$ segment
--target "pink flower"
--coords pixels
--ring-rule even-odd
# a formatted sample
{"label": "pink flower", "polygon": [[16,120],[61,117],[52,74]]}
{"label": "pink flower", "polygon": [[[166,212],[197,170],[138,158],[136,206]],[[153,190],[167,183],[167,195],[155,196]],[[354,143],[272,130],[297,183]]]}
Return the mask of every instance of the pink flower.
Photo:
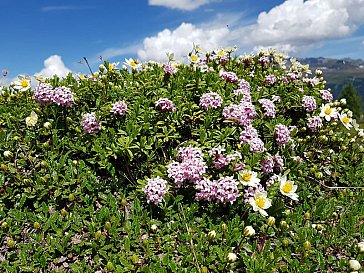
{"label": "pink flower", "polygon": [[43,105],[51,104],[53,100],[52,91],[53,93],[53,88],[51,84],[45,83],[41,83],[35,88],[34,93],[34,97],[37,102],[42,106]]}
{"label": "pink flower", "polygon": [[305,109],[307,112],[311,112],[315,110],[316,108],[316,101],[314,97],[312,96],[303,96],[302,101],[302,105]]}
{"label": "pink flower", "polygon": [[212,181],[208,179],[205,178],[201,180],[197,182],[196,181],[195,187],[197,191],[195,196],[196,200],[201,201],[213,201],[216,197],[217,184],[216,181]]}
{"label": "pink flower", "polygon": [[206,93],[201,96],[199,105],[207,110],[208,108],[212,108],[215,109],[221,106],[223,101],[221,96],[218,93],[212,92],[208,93]]}
{"label": "pink flower", "polygon": [[221,203],[225,203],[230,202],[231,204],[236,201],[236,200],[239,196],[239,191],[237,186],[239,183],[232,177],[223,177],[216,181],[216,198],[217,202]]}
{"label": "pink flower", "polygon": [[223,117],[227,120],[233,121],[237,121],[240,125],[247,126],[251,124],[256,114],[255,108],[253,104],[249,102],[243,101],[239,104],[240,105],[232,104],[228,106],[223,109]]}
{"label": "pink flower", "polygon": [[268,99],[259,99],[258,101],[262,106],[264,110],[264,114],[265,116],[274,118],[276,113],[275,109],[275,105],[274,102]]}
{"label": "pink flower", "polygon": [[265,82],[270,84],[274,84],[276,81],[276,77],[273,75],[267,75],[265,78]]}
{"label": "pink flower", "polygon": [[175,73],[179,70],[172,65],[166,64],[164,66],[164,70],[166,74],[171,75],[175,74]]}
{"label": "pink flower", "polygon": [[250,147],[250,151],[254,153],[261,152],[265,151],[264,143],[259,137],[257,130],[250,125],[251,126],[246,126],[244,130],[241,132],[240,137],[240,142],[241,144],[248,143]]}
{"label": "pink flower", "polygon": [[331,91],[325,90],[319,90],[322,99],[328,102],[332,102],[333,101],[333,97],[332,93],[329,92]]}
{"label": "pink flower", "polygon": [[219,73],[221,79],[225,80],[227,82],[234,83],[238,82],[239,79],[238,79],[237,75],[233,72],[227,72],[223,70],[222,69]]}
{"label": "pink flower", "polygon": [[279,145],[284,145],[289,141],[291,140],[290,135],[290,131],[287,126],[286,126],[282,124],[277,124],[275,127],[275,138]]}
{"label": "pink flower", "polygon": [[260,161],[261,169],[262,173],[265,174],[272,173],[274,169],[274,161],[272,157],[271,156],[267,157],[269,158],[263,159]]}
{"label": "pink flower", "polygon": [[83,126],[83,130],[85,133],[94,134],[98,133],[101,129],[101,125],[97,119],[95,113],[86,113],[88,114],[84,114],[82,118],[81,125]]}
{"label": "pink flower", "polygon": [[2,72],[3,77],[6,77],[8,73],[9,72],[5,69],[3,69]]}
{"label": "pink flower", "polygon": [[114,114],[115,115],[117,115],[122,116],[126,114],[127,110],[127,106],[124,100],[123,101],[119,101],[115,102],[112,106],[112,108],[110,112]]}
{"label": "pink flower", "polygon": [[313,132],[319,131],[317,130],[321,127],[322,127],[323,124],[321,118],[318,116],[314,116],[310,118],[308,118],[307,127]]}
{"label": "pink flower", "polygon": [[142,189],[146,195],[147,203],[151,202],[157,205],[158,204],[163,201],[163,199],[167,191],[167,181],[158,177],[151,179],[147,179],[147,185]]}
{"label": "pink flower", "polygon": [[68,88],[64,86],[60,86],[60,87],[55,88],[52,94],[52,101],[58,105],[60,106],[71,107],[74,101],[74,96],[69,88]]}
{"label": "pink flower", "polygon": [[160,98],[156,103],[157,108],[165,112],[172,112],[176,110],[174,103],[170,100],[166,98]]}

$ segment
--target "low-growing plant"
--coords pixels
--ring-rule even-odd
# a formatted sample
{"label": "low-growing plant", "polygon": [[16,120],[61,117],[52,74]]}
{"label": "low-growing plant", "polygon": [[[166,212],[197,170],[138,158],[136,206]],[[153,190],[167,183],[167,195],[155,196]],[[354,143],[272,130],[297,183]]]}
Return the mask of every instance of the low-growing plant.
{"label": "low-growing plant", "polygon": [[[149,62],[141,64],[136,60],[125,60],[128,67],[118,68],[118,64],[105,62],[98,71],[89,75],[69,75],[65,78],[38,79],[39,83],[33,90],[28,77],[22,77],[1,93],[0,100],[0,192],[0,210],[3,242],[2,267],[10,271],[20,267],[25,272],[61,270],[79,272],[98,270],[122,272],[185,272],[226,272],[233,269],[263,271],[270,268],[288,265],[298,272],[311,261],[309,253],[318,251],[319,243],[324,243],[323,252],[329,252],[337,269],[341,267],[335,261],[338,257],[330,247],[339,247],[340,243],[331,242],[330,235],[315,243],[309,239],[328,224],[317,223],[314,229],[308,224],[312,217],[308,214],[291,222],[287,212],[297,206],[306,206],[310,196],[320,197],[322,188],[359,187],[363,177],[363,130],[358,127],[349,110],[345,109],[345,100],[334,101],[320,71],[311,72],[308,67],[275,51],[260,53],[256,55],[233,56],[233,49],[203,53],[195,46],[187,64],[178,64],[170,54],[167,64]],[[288,256],[291,251],[298,254],[299,260]],[[31,255],[33,260],[30,266],[26,255]],[[349,225],[355,231],[356,220]],[[276,254],[270,251],[278,247]]]}

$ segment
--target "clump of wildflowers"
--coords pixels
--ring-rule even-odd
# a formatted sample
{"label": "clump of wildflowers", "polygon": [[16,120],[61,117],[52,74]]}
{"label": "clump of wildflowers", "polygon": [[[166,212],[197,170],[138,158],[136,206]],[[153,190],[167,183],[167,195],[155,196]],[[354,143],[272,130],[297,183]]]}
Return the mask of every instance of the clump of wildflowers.
{"label": "clump of wildflowers", "polygon": [[321,97],[322,99],[328,102],[332,102],[333,100],[333,96],[331,92],[327,90],[321,90],[319,91],[321,95]]}
{"label": "clump of wildflowers", "polygon": [[42,106],[43,105],[51,104],[53,102],[53,98],[52,93],[53,89],[52,85],[51,85],[47,83],[41,83],[35,88],[34,93],[35,100]]}
{"label": "clump of wildflowers", "polygon": [[314,97],[312,96],[303,96],[302,101],[302,105],[305,109],[307,112],[311,112],[315,110],[316,108],[316,101]]}
{"label": "clump of wildflowers", "polygon": [[264,110],[264,114],[265,116],[274,118],[276,113],[275,109],[275,105],[274,102],[268,99],[258,99],[259,103],[260,103]]}
{"label": "clump of wildflowers", "polygon": [[282,124],[277,124],[275,127],[275,138],[279,145],[285,145],[289,141],[291,140],[290,135],[290,131],[288,127]]}
{"label": "clump of wildflowers", "polygon": [[142,189],[146,195],[147,203],[151,203],[158,204],[162,202],[165,195],[167,191],[167,181],[159,177],[155,177],[157,178],[147,179],[147,185]]}
{"label": "clump of wildflowers", "polygon": [[171,75],[175,74],[178,70],[179,69],[174,66],[170,64],[165,64],[164,67],[163,67],[166,74]]}
{"label": "clump of wildflowers", "polygon": [[318,116],[314,116],[309,118],[308,117],[307,127],[313,132],[315,132],[319,130],[323,125],[321,118]]}
{"label": "clump of wildflowers", "polygon": [[255,153],[257,152],[261,152],[265,151],[264,143],[259,137],[258,133],[256,129],[250,125],[251,126],[246,126],[244,130],[241,132],[240,137],[240,143],[242,144],[246,143],[250,145],[250,151]]}
{"label": "clump of wildflowers", "polygon": [[116,116],[116,115],[121,116],[125,115],[127,111],[127,106],[124,100],[123,101],[119,101],[115,102],[112,106],[112,109],[109,111],[112,113]]}
{"label": "clump of wildflowers", "polygon": [[88,114],[84,114],[82,118],[81,124],[83,127],[83,131],[86,133],[90,134],[94,134],[98,133],[101,129],[101,125],[98,120],[95,113],[86,113]]}
{"label": "clump of wildflowers", "polygon": [[157,108],[165,112],[172,112],[176,110],[176,108],[173,102],[170,100],[166,98],[161,98],[157,100],[156,103],[155,102]]}
{"label": "clump of wildflowers", "polygon": [[237,104],[232,104],[228,106],[223,109],[223,117],[227,120],[238,122],[240,125],[247,126],[252,124],[253,119],[256,115],[255,107],[252,103],[244,101],[243,100],[240,104],[236,105]]}
{"label": "clump of wildflowers", "polygon": [[238,77],[237,76],[234,72],[227,72],[223,70],[221,70],[219,74],[221,79],[225,80],[226,82],[235,83],[239,81]]}
{"label": "clump of wildflowers", "polygon": [[34,97],[35,99],[41,106],[46,105],[53,103],[63,107],[70,107],[73,105],[74,101],[74,96],[70,89],[68,87],[62,86],[53,89],[51,85],[47,83],[40,83],[35,89],[34,93]]}
{"label": "clump of wildflowers", "polygon": [[205,109],[207,109],[206,110],[210,108],[215,109],[221,106],[223,101],[221,96],[217,93],[213,92],[209,92],[211,93],[206,93],[201,96],[199,105]]}
{"label": "clump of wildflowers", "polygon": [[235,202],[238,197],[239,197],[239,193],[237,185],[238,185],[238,182],[231,177],[221,177],[216,183],[216,200],[221,203],[227,203],[227,202],[231,203]]}

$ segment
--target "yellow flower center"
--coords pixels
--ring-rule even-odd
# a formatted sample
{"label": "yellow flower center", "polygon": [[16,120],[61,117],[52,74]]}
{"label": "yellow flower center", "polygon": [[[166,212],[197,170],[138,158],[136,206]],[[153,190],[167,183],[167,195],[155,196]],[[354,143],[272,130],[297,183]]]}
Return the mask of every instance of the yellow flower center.
{"label": "yellow flower center", "polygon": [[224,54],[224,50],[219,50],[218,53],[218,54],[221,58]]}
{"label": "yellow flower center", "polygon": [[260,208],[264,208],[266,201],[267,200],[263,197],[259,196],[260,197],[255,198],[255,202],[258,207]]}
{"label": "yellow flower center", "polygon": [[350,122],[350,120],[348,116],[346,115],[342,118],[342,122],[345,123],[345,124]]}
{"label": "yellow flower center", "polygon": [[130,65],[131,67],[135,67],[136,65],[135,61],[133,60],[134,61],[130,61]]}
{"label": "yellow flower center", "polygon": [[197,56],[196,55],[192,55],[191,57],[191,61],[194,62],[198,61],[197,60]]}
{"label": "yellow flower center", "polygon": [[29,84],[27,80],[23,79],[22,81],[21,79],[21,85],[23,88],[28,87]]}
{"label": "yellow flower center", "polygon": [[251,180],[252,176],[250,173],[245,173],[242,175],[242,179],[247,182]]}
{"label": "yellow flower center", "polygon": [[293,187],[291,183],[286,182],[283,186],[282,189],[282,190],[284,193],[288,193],[292,191]]}
{"label": "yellow flower center", "polygon": [[333,110],[329,107],[325,109],[325,113],[326,115],[330,115],[332,111]]}

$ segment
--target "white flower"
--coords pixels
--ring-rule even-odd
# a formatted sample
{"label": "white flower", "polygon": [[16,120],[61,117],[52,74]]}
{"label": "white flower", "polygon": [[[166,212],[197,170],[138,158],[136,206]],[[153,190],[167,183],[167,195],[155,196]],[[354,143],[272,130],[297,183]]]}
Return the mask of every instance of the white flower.
{"label": "white flower", "polygon": [[345,105],[347,102],[345,98],[341,98],[343,99],[340,99],[340,103],[343,105]]}
{"label": "white flower", "polygon": [[297,185],[294,185],[294,182],[292,181],[287,180],[287,176],[285,175],[284,175],[279,178],[280,184],[280,190],[281,194],[286,196],[294,200],[298,201],[298,195],[295,193],[297,189]]}
{"label": "white flower", "polygon": [[140,64],[139,64],[137,59],[131,59],[133,58],[126,59],[125,57],[125,61],[124,64],[132,68],[132,69],[136,69],[140,68]]}
{"label": "white flower", "polygon": [[249,170],[247,170],[245,169],[238,172],[238,179],[241,183],[242,185],[247,186],[254,186],[259,184],[261,179],[257,178],[257,173]]}
{"label": "white flower", "polygon": [[353,259],[354,260],[349,260],[349,265],[352,270],[356,271],[360,269],[361,267],[361,265],[358,261]]}
{"label": "white flower", "polygon": [[115,63],[116,62],[112,63],[109,63],[108,66],[108,70],[110,71],[114,69],[116,69],[119,64],[119,62]]}
{"label": "white flower", "polygon": [[234,253],[228,253],[227,258],[228,262],[232,263],[236,261],[237,257],[238,256]]}
{"label": "white flower", "polygon": [[254,211],[259,211],[261,215],[266,216],[268,216],[267,212],[265,210],[271,207],[272,203],[271,199],[267,198],[267,192],[263,191],[264,192],[256,192],[254,196],[255,197],[250,198],[249,201],[249,202],[252,206]]}
{"label": "white flower", "polygon": [[217,235],[215,230],[213,230],[208,233],[208,238],[210,239],[214,239],[216,236]]}
{"label": "white flower", "polygon": [[192,53],[189,57],[190,62],[195,64],[196,63],[199,61],[199,57],[197,55],[193,54]]}
{"label": "white flower", "polygon": [[29,90],[31,86],[30,83],[30,77],[28,76],[18,76],[18,80],[14,81],[12,84],[13,88],[18,91],[21,92]]}
{"label": "white flower", "polygon": [[351,118],[350,114],[346,113],[343,113],[339,115],[339,118],[342,123],[346,129],[351,130],[349,129],[353,126],[351,122],[352,122],[352,118]]}
{"label": "white flower", "polygon": [[357,244],[357,249],[358,247],[359,252],[364,252],[364,241],[362,242],[361,242]]}
{"label": "white flower", "polygon": [[38,116],[33,110],[30,115],[30,116],[27,117],[25,121],[26,121],[26,125],[29,127],[31,126],[35,126],[38,120]]}
{"label": "white flower", "polygon": [[151,227],[151,229],[153,232],[157,231],[158,228],[156,224],[152,224]]}
{"label": "white flower", "polygon": [[322,106],[321,109],[320,117],[324,117],[327,121],[330,121],[332,119],[336,119],[338,114],[337,109],[332,107],[331,106],[330,104],[326,104]]}
{"label": "white flower", "polygon": [[253,227],[251,226],[247,226],[245,227],[243,232],[244,236],[246,236],[250,237],[255,235],[255,231]]}
{"label": "white flower", "polygon": [[10,151],[6,150],[6,152],[5,150],[3,154],[5,158],[11,158],[13,155],[14,154]]}

